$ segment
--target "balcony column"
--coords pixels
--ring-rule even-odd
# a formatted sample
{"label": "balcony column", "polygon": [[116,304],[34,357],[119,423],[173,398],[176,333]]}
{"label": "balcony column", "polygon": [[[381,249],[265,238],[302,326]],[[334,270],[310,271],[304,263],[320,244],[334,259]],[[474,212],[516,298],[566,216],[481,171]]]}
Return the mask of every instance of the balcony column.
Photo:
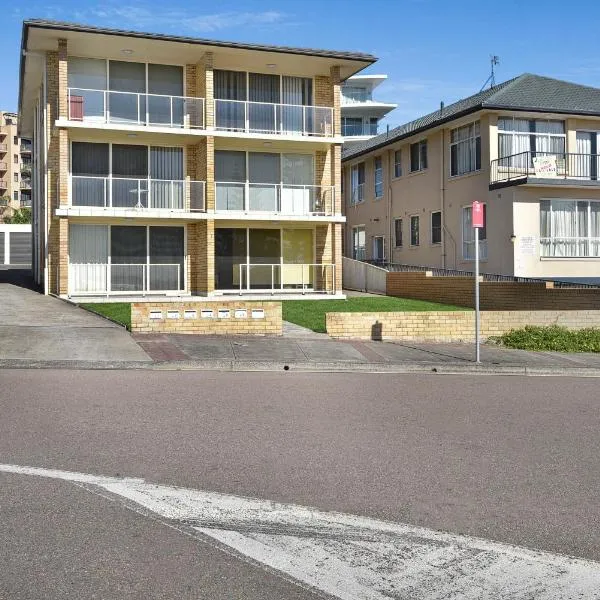
{"label": "balcony column", "polygon": [[196,66],[196,90],[198,97],[204,98],[205,108],[205,128],[214,128],[215,122],[214,94],[213,75],[213,68],[214,56],[212,52],[206,52],[199,63]]}
{"label": "balcony column", "polygon": [[341,87],[340,66],[334,66],[330,68],[331,102],[330,106],[332,106],[334,110],[333,117],[334,131],[334,135],[337,136],[341,135],[341,111],[340,107],[341,99]]}
{"label": "balcony column", "polygon": [[187,229],[188,259],[188,276],[190,284],[190,289],[193,294],[207,295],[214,291],[214,220],[211,219],[194,222],[189,224]]}
{"label": "balcony column", "polygon": [[[329,264],[333,263],[334,253],[333,224],[327,224],[323,225],[317,225],[315,229],[315,262],[317,265],[322,264]],[[321,271],[317,266],[315,276],[315,290],[332,292],[334,282],[329,268]],[[341,265],[340,267],[340,275],[341,273]]]}

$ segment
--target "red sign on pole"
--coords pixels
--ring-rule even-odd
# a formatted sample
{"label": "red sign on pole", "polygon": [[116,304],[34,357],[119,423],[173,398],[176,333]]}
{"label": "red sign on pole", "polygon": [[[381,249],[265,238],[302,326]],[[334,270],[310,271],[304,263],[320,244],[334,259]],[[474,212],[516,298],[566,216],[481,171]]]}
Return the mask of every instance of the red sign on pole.
{"label": "red sign on pole", "polygon": [[484,206],[481,202],[475,201],[472,204],[472,228],[484,228]]}

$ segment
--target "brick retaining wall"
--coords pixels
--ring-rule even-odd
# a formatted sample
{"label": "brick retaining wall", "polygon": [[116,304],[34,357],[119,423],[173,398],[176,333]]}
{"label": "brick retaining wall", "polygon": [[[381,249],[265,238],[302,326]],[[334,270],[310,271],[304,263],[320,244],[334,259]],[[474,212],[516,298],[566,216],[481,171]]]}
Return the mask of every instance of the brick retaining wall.
{"label": "brick retaining wall", "polygon": [[188,302],[162,302],[132,303],[131,308],[131,331],[137,333],[170,333],[216,335],[282,335],[282,302],[214,301],[190,301]]}
{"label": "brick retaining wall", "polygon": [[[600,309],[600,289],[588,288],[554,288],[551,282],[541,283],[497,282],[481,281],[480,286],[480,309],[485,310],[575,310]],[[470,277],[444,277],[434,276],[428,272],[388,272],[387,277],[387,295],[442,303],[474,308],[474,279]]]}
{"label": "brick retaining wall", "polygon": [[[331,337],[340,338],[427,341],[445,342],[474,341],[475,313],[472,311],[438,311],[436,312],[400,312],[354,313],[332,312],[326,314],[326,330]],[[600,327],[600,310],[584,311],[482,311],[481,316],[481,335],[483,339],[492,336],[497,336],[514,329],[522,328],[527,325],[545,325],[558,324],[574,330],[589,327]]]}

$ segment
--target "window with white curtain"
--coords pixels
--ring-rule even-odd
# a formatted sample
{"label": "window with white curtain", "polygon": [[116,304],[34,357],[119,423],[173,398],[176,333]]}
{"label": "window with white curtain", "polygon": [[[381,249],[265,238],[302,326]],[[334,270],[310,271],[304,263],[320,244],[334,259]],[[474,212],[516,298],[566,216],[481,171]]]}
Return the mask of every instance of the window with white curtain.
{"label": "window with white curtain", "polygon": [[366,234],[364,226],[357,226],[352,228],[352,258],[356,260],[364,260],[366,257]]}
{"label": "window with white curtain", "polygon": [[364,198],[365,170],[365,163],[361,162],[351,167],[351,191],[350,204],[356,204],[362,202]]}
{"label": "window with white curtain", "polygon": [[531,164],[531,160],[536,154],[542,156],[548,154],[560,156],[564,155],[566,144],[565,125],[563,121],[549,120],[532,120],[509,117],[499,117],[498,122],[498,153],[500,160],[500,166],[528,168]]}
{"label": "window with white curtain", "polygon": [[540,234],[541,256],[552,257],[600,257],[600,201],[576,200],[557,200],[553,199],[540,201]]}
{"label": "window with white curtain", "polygon": [[[462,216],[463,260],[475,260],[475,229],[472,225],[472,206],[463,207]],[[483,205],[483,221],[484,227],[479,229],[479,257],[484,260],[487,259],[487,207],[485,203]]]}
{"label": "window with white curtain", "polygon": [[383,165],[381,156],[374,159],[374,189],[375,199],[380,199],[383,195]]}
{"label": "window with white curtain", "polygon": [[402,176],[402,162],[401,158],[402,154],[401,150],[396,150],[394,153],[394,177],[397,178]]}
{"label": "window with white curtain", "polygon": [[450,135],[450,161],[451,165],[450,172],[451,176],[457,176],[476,171],[481,170],[481,146],[480,121],[476,122],[451,130]]}

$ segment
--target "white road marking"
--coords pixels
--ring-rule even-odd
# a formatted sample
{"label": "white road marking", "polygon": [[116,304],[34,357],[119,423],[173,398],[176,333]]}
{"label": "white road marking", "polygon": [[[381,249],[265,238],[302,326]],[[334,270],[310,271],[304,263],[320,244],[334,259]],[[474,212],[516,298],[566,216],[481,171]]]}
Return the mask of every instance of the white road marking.
{"label": "white road marking", "polygon": [[600,599],[600,563],[537,551],[460,535],[445,534],[423,528],[333,512],[325,512],[301,506],[204,491],[151,484],[141,479],[118,478],[15,465],[0,465],[0,472],[45,477],[95,486],[127,499],[162,517],[184,523],[242,554],[342,600],[383,600],[408,598],[419,600],[466,599],[486,598],[520,600]]}

